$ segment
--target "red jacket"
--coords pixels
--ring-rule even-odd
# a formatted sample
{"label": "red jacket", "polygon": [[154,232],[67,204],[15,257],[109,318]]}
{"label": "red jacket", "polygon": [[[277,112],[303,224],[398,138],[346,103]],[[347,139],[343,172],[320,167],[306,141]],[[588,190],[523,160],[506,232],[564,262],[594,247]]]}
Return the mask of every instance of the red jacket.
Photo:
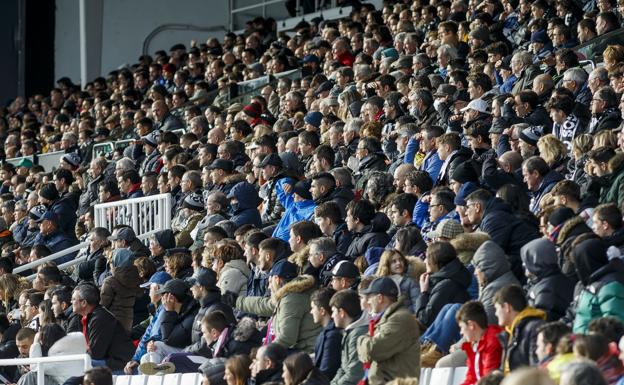
{"label": "red jacket", "polygon": [[471,385],[476,384],[478,380],[491,372],[500,368],[503,352],[503,348],[499,340],[497,335],[504,330],[496,325],[489,325],[481,339],[479,340],[477,349],[479,356],[478,366],[479,374],[475,373],[475,360],[476,356],[471,343],[466,342],[462,345],[462,349],[467,353],[467,369],[466,378],[461,385]]}

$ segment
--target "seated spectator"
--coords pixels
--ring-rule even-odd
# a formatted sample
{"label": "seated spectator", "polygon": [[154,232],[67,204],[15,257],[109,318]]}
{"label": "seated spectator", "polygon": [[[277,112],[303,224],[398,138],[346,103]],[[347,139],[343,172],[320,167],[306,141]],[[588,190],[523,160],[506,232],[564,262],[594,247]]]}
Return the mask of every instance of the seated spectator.
{"label": "seated spectator", "polygon": [[621,212],[615,204],[611,203],[607,203],[598,206],[593,210],[591,227],[595,234],[602,238],[607,245],[615,247],[619,250],[620,254],[624,254],[624,229]]}
{"label": "seated spectator", "polygon": [[467,290],[471,283],[471,277],[470,273],[457,257],[456,251],[450,243],[442,242],[434,242],[428,246],[426,260],[427,272],[420,276],[420,295],[417,299],[414,305],[416,311],[415,313],[418,320],[425,328],[430,326],[441,309],[444,304],[451,303],[465,303],[469,298]]}
{"label": "seated spectator", "polygon": [[365,377],[371,385],[385,384],[388,380],[398,377],[417,377],[420,372],[420,352],[419,329],[417,321],[405,306],[403,298],[399,298],[399,292],[398,287],[391,278],[383,277],[374,280],[367,289],[362,290],[362,294],[366,295],[367,301],[374,316],[370,321],[368,334],[359,336],[357,340],[357,350],[360,361],[364,363]]}
{"label": "seated spectator", "polygon": [[315,221],[325,236],[333,238],[338,252],[345,255],[352,241],[352,236],[343,218],[339,213],[339,206],[334,202],[327,202],[319,204],[315,209],[314,214]]}
{"label": "seated spectator", "polygon": [[312,384],[327,385],[330,383],[329,382],[325,375],[315,366],[309,355],[304,352],[298,352],[290,355],[284,360],[282,377],[285,385],[300,385],[314,383]]}
{"label": "seated spectator", "polygon": [[521,256],[527,277],[528,283],[528,291],[527,296],[529,301],[529,305],[545,311],[547,315],[547,320],[552,321],[559,320],[565,313],[573,299],[574,283],[565,276],[561,271],[558,264],[558,255],[554,244],[550,241],[542,238],[531,241],[521,248]]}
{"label": "seated spectator", "polygon": [[327,288],[321,288],[312,293],[311,300],[311,312],[314,322],[324,328],[317,338],[314,351],[314,364],[326,378],[330,379],[334,377],[340,365],[340,355],[339,355],[342,336],[342,328],[336,326],[333,321],[331,315],[330,300],[333,294],[335,293],[333,289]]}
{"label": "seated spectator", "polygon": [[147,353],[141,359],[141,364],[138,371],[143,372],[144,364],[147,371],[154,367],[151,363],[161,363],[166,356],[172,353],[181,352],[187,346],[191,345],[192,341],[192,328],[195,316],[199,307],[198,303],[188,294],[189,289],[187,284],[182,279],[171,279],[164,284],[157,293],[162,295],[161,301],[164,311],[160,324],[160,334],[161,340],[148,344],[147,349]]}
{"label": "seated spectator", "polygon": [[352,241],[347,250],[346,256],[353,260],[359,256],[364,255],[366,250],[372,247],[385,247],[390,240],[386,232],[390,226],[390,222],[387,216],[381,212],[376,213],[375,208],[369,200],[351,201],[347,206],[346,224],[348,229],[352,235]]}
{"label": "seated spectator", "polygon": [[230,200],[230,204],[232,215],[231,219],[237,227],[243,224],[251,224],[259,228],[261,227],[262,223],[257,207],[259,203],[258,193],[254,187],[254,186],[246,182],[240,182],[235,185],[227,196]]}
{"label": "seated spectator", "polygon": [[[55,253],[73,246],[77,243],[75,236],[73,239],[69,237],[60,230],[58,226],[59,222],[59,217],[53,211],[49,210],[39,219],[39,233],[34,241],[34,245],[42,244],[49,248],[52,253]],[[57,263],[62,263],[67,262],[72,259],[74,254],[69,254],[57,260]]]}
{"label": "seated spectator", "polygon": [[377,277],[389,277],[393,279],[398,286],[401,294],[404,298],[405,305],[412,313],[417,314],[416,302],[420,295],[420,288],[412,275],[413,273],[410,269],[410,264],[404,255],[398,251],[394,250],[386,250],[382,253],[376,273]]}
{"label": "seated spectator", "polygon": [[619,258],[608,259],[607,255],[606,246],[601,240],[593,239],[587,239],[577,244],[572,253],[573,260],[580,283],[583,288],[576,302],[573,330],[576,333],[586,333],[590,321],[598,317],[613,316],[624,320],[624,302],[624,287],[624,281],[622,265],[623,261]]}
{"label": "seated spectator", "polygon": [[536,309],[529,306],[524,293],[521,287],[516,285],[509,285],[499,290],[494,297],[494,303],[499,326],[504,327],[505,331],[503,342],[504,356],[503,368],[505,373],[512,371],[520,367],[537,364],[536,346],[537,342],[537,330],[544,322],[546,315],[542,310]]}
{"label": "seated spectator", "polygon": [[331,380],[331,385],[352,385],[357,384],[364,375],[364,370],[358,358],[357,347],[357,341],[360,336],[365,335],[368,331],[367,320],[367,316],[361,309],[357,292],[350,290],[344,290],[334,294],[330,299],[331,315],[333,321],[337,328],[344,329],[341,341],[341,353],[338,370]]}
{"label": "seated spectator", "polygon": [[268,383],[278,383],[282,381],[282,364],[287,355],[287,349],[278,343],[272,343],[262,346],[257,350],[251,366],[251,381],[257,385],[262,385]]}
{"label": "seated spectator", "polygon": [[295,183],[294,186],[288,184],[283,187],[287,193],[279,198],[281,203],[285,210],[275,228],[272,236],[289,242],[291,225],[300,221],[307,221],[312,219],[316,205],[310,193],[310,182],[306,180]]}
{"label": "seated spectator", "polygon": [[273,264],[269,276],[269,288],[271,292],[271,297],[241,297],[236,300],[236,308],[241,311],[254,314],[263,317],[271,317],[268,322],[269,326],[264,343],[277,342],[287,348],[294,348],[312,353],[315,340],[320,328],[314,322],[310,313],[310,296],[315,284],[314,277],[307,275],[297,276],[297,265],[285,260],[281,260]]}
{"label": "seated spectator", "polygon": [[81,317],[73,311],[71,304],[71,299],[72,293],[69,287],[62,286],[54,289],[51,293],[51,303],[55,318],[62,326],[66,333],[77,332],[82,331]]}
{"label": "seated spectator", "polygon": [[213,253],[213,258],[212,269],[216,272],[218,277],[217,286],[220,290],[222,294],[228,291],[234,293],[238,296],[244,296],[247,292],[247,283],[251,273],[249,268],[245,262],[242,250],[238,243],[230,240],[224,240],[216,243]]}
{"label": "seated spectator", "polygon": [[500,368],[503,350],[497,335],[502,332],[502,328],[496,325],[488,325],[487,315],[482,304],[475,301],[471,301],[464,304],[457,312],[456,317],[462,335],[465,341],[462,347],[467,356],[467,373],[463,385],[475,384],[483,377]]}
{"label": "seated spectator", "polygon": [[87,350],[90,354],[93,366],[107,366],[114,371],[121,371],[132,355],[134,347],[128,333],[114,316],[100,305],[100,296],[96,287],[89,284],[81,284],[74,289],[72,296],[72,305],[74,312],[82,317],[83,333],[87,343]]}
{"label": "seated spectator", "polygon": [[336,265],[345,258],[343,255],[336,251],[336,245],[333,239],[328,237],[321,237],[311,240],[309,243],[309,254],[308,261],[310,265],[316,272],[315,277],[316,281],[319,286],[329,287],[332,280],[331,272]]}
{"label": "seated spectator", "polygon": [[539,327],[537,336],[536,345],[537,347],[536,354],[539,361],[539,366],[547,370],[551,378],[557,381],[560,379],[561,363],[561,359],[557,360],[557,347],[564,336],[568,335],[571,331],[571,328],[564,323],[556,321],[547,323]]}

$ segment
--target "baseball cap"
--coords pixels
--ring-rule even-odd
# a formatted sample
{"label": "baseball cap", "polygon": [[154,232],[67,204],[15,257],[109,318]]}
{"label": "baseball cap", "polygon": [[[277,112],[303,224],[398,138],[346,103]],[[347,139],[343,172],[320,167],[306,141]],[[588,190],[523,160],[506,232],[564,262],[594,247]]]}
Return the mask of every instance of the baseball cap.
{"label": "baseball cap", "polygon": [[159,271],[155,273],[154,273],[146,283],[140,285],[141,288],[146,288],[150,286],[152,284],[157,284],[162,285],[164,284],[172,278],[167,272],[163,271]]}
{"label": "baseball cap", "polygon": [[33,166],[33,161],[27,158],[23,158],[17,165],[17,167],[21,167],[32,168]]}
{"label": "baseball cap", "polygon": [[392,297],[398,297],[399,291],[398,287],[394,280],[388,277],[380,277],[373,280],[368,288],[363,290],[362,293],[366,295],[373,294],[381,294],[385,296]]}
{"label": "baseball cap", "polygon": [[466,204],[466,197],[478,189],[478,186],[473,182],[465,182],[467,183],[463,183],[454,199],[454,204],[457,206],[465,206]]}
{"label": "baseball cap", "polygon": [[190,277],[185,280],[191,286],[195,285],[199,285],[207,288],[217,290],[217,278],[216,274],[213,270],[204,268],[200,268]]}
{"label": "baseball cap", "polygon": [[29,212],[29,216],[31,220],[32,219],[37,223],[41,221],[43,216],[46,212],[47,210],[45,206],[43,205],[38,205],[33,207],[32,207]]}
{"label": "baseball cap", "polygon": [[488,103],[484,100],[480,98],[476,98],[478,99],[471,100],[467,106],[461,109],[461,112],[465,112],[471,109],[478,111],[482,113],[486,113],[489,114],[488,107]]}
{"label": "baseball cap", "polygon": [[269,276],[278,276],[285,279],[289,280],[294,278],[298,275],[297,266],[293,263],[290,262],[285,259],[281,259],[275,263],[272,267],[270,271]]}
{"label": "baseball cap", "polygon": [[165,283],[163,287],[158,290],[157,294],[161,294],[170,293],[174,295],[179,298],[184,298],[187,294],[189,287],[185,281],[181,279],[171,279]]}
{"label": "baseball cap", "polygon": [[221,169],[227,172],[232,172],[234,169],[234,165],[232,161],[230,160],[222,159],[218,158],[213,161],[207,168],[211,170],[220,169]]}
{"label": "baseball cap", "polygon": [[53,211],[49,210],[48,210],[37,220],[35,220],[35,222],[40,223],[44,221],[44,220],[57,221],[58,221],[59,218],[58,217]]}
{"label": "baseball cap", "polygon": [[436,91],[432,96],[437,97],[454,96],[457,91],[457,90],[456,86],[449,84],[444,83],[439,85]]}
{"label": "baseball cap", "polygon": [[274,166],[281,167],[283,166],[283,162],[281,158],[277,154],[273,153],[271,153],[265,157],[259,165],[260,168],[270,165]]}
{"label": "baseball cap", "polygon": [[360,273],[356,266],[352,262],[348,261],[340,261],[336,265],[331,272],[331,275],[335,277],[342,277],[355,279],[359,277]]}
{"label": "baseball cap", "polygon": [[120,227],[122,228],[115,229],[112,234],[112,235],[108,237],[108,240],[112,241],[119,240],[125,240],[129,242],[135,239],[136,235],[133,229],[129,227]]}

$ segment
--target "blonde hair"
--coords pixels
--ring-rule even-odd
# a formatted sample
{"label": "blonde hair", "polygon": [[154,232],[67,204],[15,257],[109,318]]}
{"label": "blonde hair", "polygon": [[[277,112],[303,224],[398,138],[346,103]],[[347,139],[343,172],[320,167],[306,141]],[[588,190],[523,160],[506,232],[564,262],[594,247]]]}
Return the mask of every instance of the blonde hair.
{"label": "blonde hair", "polygon": [[594,139],[592,135],[586,134],[581,134],[573,139],[572,146],[572,152],[578,151],[581,155],[582,154],[589,152],[592,148],[593,143]]}
{"label": "blonde hair", "polygon": [[24,278],[18,275],[14,274],[5,274],[0,277],[0,291],[4,294],[0,299],[0,301],[4,302],[8,304],[12,300],[17,300],[19,296],[22,291],[30,288],[29,282]]}
{"label": "blonde hair", "polygon": [[391,271],[390,267],[392,259],[396,256],[399,256],[402,261],[404,266],[403,273],[404,275],[407,271],[408,267],[408,262],[406,258],[402,253],[397,250],[385,250],[382,254],[380,258],[379,264],[377,270],[376,275],[381,277],[391,275]]}
{"label": "blonde hair", "polygon": [[567,152],[567,148],[563,142],[558,139],[552,134],[549,134],[542,137],[538,140],[537,145],[540,155],[546,162],[550,166],[552,166],[559,161],[566,158]]}
{"label": "blonde hair", "polygon": [[594,136],[593,146],[592,149],[596,149],[602,147],[608,147],[614,149],[618,148],[617,139],[617,134],[611,130],[602,130]]}
{"label": "blonde hair", "polygon": [[[611,71],[614,66],[618,63],[624,60],[624,46],[620,45],[610,45],[603,51],[603,59],[605,63],[605,67],[606,67],[608,71]],[[609,64],[613,62],[615,64]]]}

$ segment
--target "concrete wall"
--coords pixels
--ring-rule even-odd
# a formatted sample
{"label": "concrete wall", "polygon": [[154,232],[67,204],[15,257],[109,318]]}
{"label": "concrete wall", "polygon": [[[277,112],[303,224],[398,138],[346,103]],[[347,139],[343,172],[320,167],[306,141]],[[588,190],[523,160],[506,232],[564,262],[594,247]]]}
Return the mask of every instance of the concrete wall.
{"label": "concrete wall", "polygon": [[[155,28],[165,24],[187,24],[200,27],[227,26],[229,22],[228,0],[103,0],[103,20],[101,72],[105,74],[126,64],[134,64],[141,54],[144,40]],[[56,18],[55,53],[55,79],[68,75],[75,83],[80,80],[80,59],[79,0],[56,0],[57,7]],[[179,31],[165,31],[155,37],[150,44],[150,54],[161,49],[168,51],[173,44],[181,42],[188,46],[191,38],[201,42],[212,36],[223,38],[223,32]]]}

